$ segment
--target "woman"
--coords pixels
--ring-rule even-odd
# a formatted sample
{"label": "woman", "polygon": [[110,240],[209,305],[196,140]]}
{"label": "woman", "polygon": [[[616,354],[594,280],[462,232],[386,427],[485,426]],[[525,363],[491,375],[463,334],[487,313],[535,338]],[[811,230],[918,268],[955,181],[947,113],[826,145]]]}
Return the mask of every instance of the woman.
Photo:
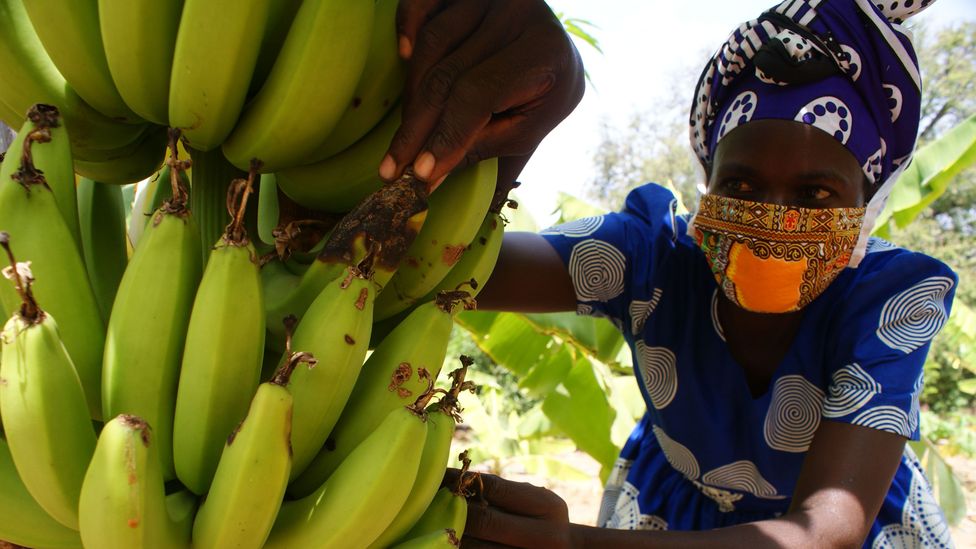
{"label": "woman", "polygon": [[[895,179],[911,158],[919,122],[920,82],[910,39],[897,24],[930,2],[891,2],[877,6],[865,0],[789,0],[738,28],[706,66],[696,90],[690,120],[691,142],[707,174],[707,190],[693,219],[675,216],[673,196],[661,186],[647,185],[630,193],[623,211],[530,234],[507,234],[496,271],[478,300],[482,308],[529,311],[570,311],[608,317],[621,329],[635,356],[635,371],[649,409],[624,448],[607,484],[597,529],[568,523],[565,503],[547,490],[486,476],[485,505],[471,503],[464,546],[570,547],[798,546],[803,547],[951,547],[948,528],[906,439],[918,439],[918,402],[924,361],[931,339],[946,321],[957,279],[940,261],[868,237]],[[380,172],[392,178],[409,163],[434,186],[463,157],[531,152],[533,142],[510,145],[505,126],[523,124],[541,136],[578,96],[578,57],[553,30],[555,20],[540,2],[404,2],[401,51],[414,57],[405,121]],[[538,48],[519,48],[542,36],[561,59],[539,58]]]}

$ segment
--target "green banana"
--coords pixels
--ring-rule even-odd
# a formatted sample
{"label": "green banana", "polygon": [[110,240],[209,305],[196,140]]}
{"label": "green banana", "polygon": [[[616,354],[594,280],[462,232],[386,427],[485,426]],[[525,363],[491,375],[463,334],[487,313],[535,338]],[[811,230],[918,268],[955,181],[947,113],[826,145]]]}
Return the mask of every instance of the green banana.
{"label": "green banana", "polygon": [[77,187],[78,212],[85,264],[103,322],[107,324],[117,290],[128,261],[126,243],[125,212],[121,187],[97,182],[87,178],[80,178]]}
{"label": "green banana", "polygon": [[[0,99],[16,112],[25,113],[34,104],[43,103],[57,106],[61,111],[70,136],[73,150],[77,158],[84,158],[87,151],[113,149],[130,143],[143,131],[144,125],[118,122],[103,115],[87,104],[67,83],[46,52],[33,27],[21,0],[0,0],[0,27],[3,31],[0,35],[0,71],[5,81],[12,84],[0,87]],[[20,124],[20,120],[6,122],[15,127]]]}
{"label": "green banana", "polygon": [[245,418],[226,440],[212,485],[193,525],[193,546],[201,548],[261,548],[271,530],[283,499],[292,463],[290,437],[293,419],[293,397],[288,387],[291,375],[300,362],[316,363],[314,357],[307,353],[290,353],[288,359],[271,380],[259,386]]}
{"label": "green banana", "polygon": [[81,549],[82,545],[78,532],[68,528],[55,521],[37,504],[24,485],[17,472],[8,446],[5,440],[0,437],[0,538],[14,544],[41,549]]}
{"label": "green banana", "polygon": [[178,176],[171,175],[174,197],[156,212],[135,250],[121,281],[112,310],[106,337],[103,367],[103,408],[107,417],[123,414],[140,415],[153,425],[164,479],[170,480],[175,476],[172,447],[173,421],[181,360],[194,297],[202,271],[199,235],[186,204],[186,190],[178,186]]}
{"label": "green banana", "polygon": [[[97,445],[82,486],[79,510],[81,537],[85,547],[112,549],[116,548],[137,549],[189,547],[193,522],[186,518],[185,505],[168,505],[159,454],[161,449],[157,443],[155,433],[146,421],[136,416],[121,414],[105,424],[98,438]],[[180,517],[172,517],[169,510],[170,506],[185,509]],[[186,496],[180,496],[180,500],[186,501]]]}
{"label": "green banana", "polygon": [[[155,175],[139,183],[132,202],[132,208],[127,231],[129,241],[132,247],[136,247],[154,213],[162,206],[164,202],[172,198],[171,169],[167,162]],[[177,170],[178,177],[183,188],[190,188],[190,181],[186,171]]]}
{"label": "green banana", "polygon": [[436,531],[422,536],[407,540],[393,546],[396,549],[453,549],[459,547],[460,541],[455,530],[448,528],[441,531]]}
{"label": "green banana", "polygon": [[248,93],[249,98],[254,96],[264,84],[282,47],[297,12],[302,3],[302,0],[277,0],[272,2],[255,66]]}
{"label": "green banana", "polygon": [[99,27],[109,70],[119,93],[129,108],[143,118],[156,124],[169,125],[169,95],[173,56],[184,0],[98,0]]}
{"label": "green banana", "polygon": [[206,151],[216,148],[224,142],[236,123],[243,107],[261,44],[255,37],[264,34],[272,0],[253,0],[246,2],[235,0],[185,0],[175,47],[169,95],[169,125],[181,129],[183,136],[193,148]]}
{"label": "green banana", "polygon": [[105,156],[95,160],[83,158],[75,158],[75,170],[79,175],[105,183],[119,185],[123,185],[140,181],[149,177],[158,170],[164,159],[167,143],[167,128],[158,126],[147,128],[143,135],[131,143],[119,148],[100,152]]}
{"label": "green banana", "polygon": [[371,260],[370,269],[377,285],[383,285],[392,277],[404,253],[418,233],[424,222],[427,210],[425,184],[411,177],[404,177],[393,183],[386,185],[368,197],[342,218],[332,231],[317,259],[298,277],[292,273],[280,262],[272,261],[263,267],[262,277],[265,289],[269,345],[280,350],[283,339],[279,329],[281,319],[289,315],[294,315],[301,319],[309,305],[331,281],[337,278],[347,266],[357,266],[369,256]]}
{"label": "green banana", "polygon": [[267,80],[252,102],[241,114],[240,120],[222,148],[226,156],[238,168],[247,169],[252,159],[263,161],[265,172],[273,172],[289,166],[298,165],[323,142],[338,121],[352,97],[365,63],[371,36],[375,2],[371,0],[311,0],[302,2]]}
{"label": "green banana", "polygon": [[273,233],[279,222],[279,213],[278,188],[276,178],[276,174],[261,174],[258,198],[258,237],[264,244],[273,245],[275,242],[275,237]]}
{"label": "green banana", "polygon": [[416,539],[435,533],[440,533],[446,530],[452,530],[458,540],[463,536],[467,515],[467,498],[474,494],[470,487],[481,479],[478,474],[468,472],[470,461],[467,456],[467,452],[463,452],[459,457],[462,462],[462,468],[455,487],[446,486],[439,489],[427,509],[416,523],[404,537],[403,541]]}
{"label": "green banana", "polygon": [[196,494],[205,494],[216,470],[224,440],[245,415],[259,382],[264,350],[265,322],[262,290],[257,255],[242,226],[244,209],[256,174],[252,172],[248,180],[237,180],[232,184],[228,204],[233,220],[212,250],[194,299],[182,355],[173,431],[174,464],[177,475],[183,484]]}
{"label": "green banana", "polygon": [[57,69],[84,100],[102,114],[114,119],[129,122],[145,122],[126,106],[113,81],[106,58],[99,23],[98,0],[23,0],[26,9],[37,35]]}
{"label": "green banana", "polygon": [[461,391],[474,389],[473,383],[464,381],[467,368],[474,362],[463,354],[460,358],[463,366],[450,374],[453,381],[450,389],[439,402],[428,407],[428,428],[417,476],[407,500],[391,523],[369,547],[379,549],[388,547],[403,536],[419,519],[430,504],[441,484],[449,458],[456,422],[460,421],[460,410],[457,399]]}
{"label": "green banana", "polygon": [[[75,366],[84,388],[88,407],[92,418],[101,418],[101,358],[104,345],[104,326],[80,250],[43,175],[38,172],[32,161],[34,152],[50,144],[44,142],[47,128],[56,122],[56,110],[34,108],[30,120],[22,127],[0,169],[0,229],[10,233],[21,257],[30,262],[37,282],[34,286],[34,294],[50,314],[57,319],[62,340]],[[0,289],[3,316],[12,314],[20,305],[20,297],[4,283]]]}
{"label": "green banana", "polygon": [[0,342],[2,349],[0,372],[0,410],[4,423],[4,430],[17,471],[34,500],[54,519],[68,528],[78,529],[78,501],[85,470],[94,450],[96,437],[89,416],[84,391],[74,365],[60,338],[56,321],[38,306],[31,289],[33,278],[26,264],[18,265],[11,250],[8,233],[0,232],[0,244],[7,253],[11,267],[5,270],[14,281],[22,302],[20,309],[5,325]]}
{"label": "green banana", "polygon": [[386,414],[373,431],[364,433],[365,437],[323,485],[310,495],[300,500],[285,502],[281,508],[265,547],[269,549],[305,547],[321,547],[366,548],[393,519],[407,498],[418,470],[427,428],[423,409],[410,406],[400,406]]}
{"label": "green banana", "polygon": [[436,287],[458,261],[468,245],[475,237],[492,202],[497,176],[497,159],[490,159],[451,175],[444,182],[429,198],[430,210],[421,232],[408,250],[402,263],[390,282],[385,286],[376,304],[376,318],[382,320],[408,308]]}
{"label": "green banana", "polygon": [[168,514],[172,521],[178,531],[192,531],[193,524],[200,502],[196,495],[188,490],[180,490],[166,496],[166,506]]}
{"label": "green banana", "polygon": [[291,479],[295,477],[305,469],[322,447],[339,417],[355,384],[367,352],[376,288],[367,273],[362,273],[355,267],[348,267],[341,276],[327,285],[306,311],[294,335],[294,346],[319,358],[315,369],[297,371],[294,377],[296,383],[292,389],[295,412],[291,437],[293,460]]}
{"label": "green banana", "polygon": [[331,157],[346,149],[365,135],[384,118],[397,102],[402,91],[406,73],[405,66],[398,53],[396,14],[399,0],[377,0],[371,41],[361,78],[354,92],[352,100],[331,132],[312,157],[314,161]]}
{"label": "green banana", "polygon": [[376,168],[383,157],[401,121],[400,108],[396,107],[382,121],[360,140],[335,155],[316,163],[282,169],[277,172],[277,182],[282,192],[299,204],[305,207],[328,212],[346,212],[383,185]]}
{"label": "green banana", "polygon": [[416,399],[436,377],[443,363],[458,303],[446,297],[441,300],[422,305],[412,312],[375,350],[363,366],[350,397],[325,445],[308,467],[289,487],[289,495],[303,497],[312,492],[326,480],[390,411]]}

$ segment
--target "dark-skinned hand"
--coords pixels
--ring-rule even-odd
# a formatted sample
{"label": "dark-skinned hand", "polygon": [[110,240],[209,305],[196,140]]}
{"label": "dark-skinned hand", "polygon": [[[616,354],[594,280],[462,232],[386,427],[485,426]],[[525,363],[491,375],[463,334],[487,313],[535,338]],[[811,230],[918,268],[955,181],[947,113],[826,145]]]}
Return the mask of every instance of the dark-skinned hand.
{"label": "dark-skinned hand", "polygon": [[382,178],[389,181],[399,176],[411,164],[416,174],[435,188],[450,171],[488,158],[499,157],[499,186],[512,183],[542,139],[577,106],[585,89],[582,64],[578,52],[556,17],[543,0],[401,0],[396,17],[401,56],[408,61],[402,122],[379,169]]}
{"label": "dark-skinned hand", "polygon": [[[461,541],[461,547],[465,549],[504,547],[534,548],[543,547],[557,549],[572,547],[571,531],[567,505],[558,495],[549,490],[526,483],[509,481],[495,475],[481,474],[481,482],[474,484],[473,488],[476,492],[468,498],[468,509],[466,526]],[[444,480],[444,486],[456,486],[459,469],[449,469]]]}

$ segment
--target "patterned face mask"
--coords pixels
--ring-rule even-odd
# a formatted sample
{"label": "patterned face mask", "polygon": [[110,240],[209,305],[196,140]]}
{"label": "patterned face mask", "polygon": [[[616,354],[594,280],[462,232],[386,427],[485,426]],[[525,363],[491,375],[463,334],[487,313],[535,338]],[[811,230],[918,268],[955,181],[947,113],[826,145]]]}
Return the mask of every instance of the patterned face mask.
{"label": "patterned face mask", "polygon": [[848,264],[858,238],[866,208],[813,209],[754,202],[707,194],[702,197],[694,225],[694,236],[724,294],[741,308],[759,313],[784,313],[801,309],[822,293]]}

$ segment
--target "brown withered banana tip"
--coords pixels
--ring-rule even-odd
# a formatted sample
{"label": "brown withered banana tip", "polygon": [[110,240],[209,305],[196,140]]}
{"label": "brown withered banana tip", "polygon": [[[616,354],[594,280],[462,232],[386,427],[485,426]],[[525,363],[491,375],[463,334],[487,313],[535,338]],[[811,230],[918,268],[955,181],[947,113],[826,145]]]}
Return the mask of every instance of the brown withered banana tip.
{"label": "brown withered banana tip", "polygon": [[17,292],[21,299],[21,305],[19,311],[19,316],[30,325],[38,324],[44,320],[45,314],[38,305],[33,295],[31,286],[33,279],[28,270],[24,273],[19,267],[10,245],[10,234],[2,230],[0,234],[0,243],[8,258],[9,266],[2,270],[3,274],[9,277],[14,283]]}
{"label": "brown withered banana tip", "polygon": [[252,159],[247,179],[236,179],[232,181],[228,189],[226,205],[231,221],[225,228],[225,237],[229,244],[246,245],[249,241],[244,224],[244,216],[249,198],[252,193],[255,181],[262,166],[261,160]]}
{"label": "brown withered banana tip", "polygon": [[274,255],[283,261],[288,260],[294,252],[306,252],[312,249],[328,232],[336,224],[334,220],[328,221],[317,219],[300,219],[283,222],[271,231],[274,238],[274,250],[267,255]]}
{"label": "brown withered banana tip", "polygon": [[446,313],[450,314],[457,305],[462,304],[464,310],[474,310],[478,307],[476,301],[469,292],[462,290],[456,290],[450,291],[446,290],[438,293],[435,298],[435,302],[438,308]]}
{"label": "brown withered banana tip", "polygon": [[41,170],[37,169],[33,162],[32,147],[33,143],[46,143],[52,141],[51,128],[60,127],[60,114],[56,106],[41,104],[36,104],[28,111],[27,118],[34,126],[23,142],[21,154],[21,165],[10,177],[21,184],[29,194],[31,185],[42,185],[49,189],[48,184]]}
{"label": "brown withered banana tip", "polygon": [[[177,128],[168,128],[168,148],[170,152],[166,162],[170,168],[170,184],[172,188],[171,198],[162,204],[161,209],[167,214],[185,217],[189,215],[187,205],[189,198],[189,190],[185,188],[180,179],[180,173],[189,169],[192,165],[192,160],[179,160],[178,155],[178,144],[181,138],[181,131]],[[161,220],[161,216],[156,216],[153,223],[158,224]]]}
{"label": "brown withered banana tip", "polygon": [[512,191],[521,186],[521,182],[517,181],[514,181],[509,184],[504,184],[496,185],[496,189],[489,209],[489,213],[500,213],[505,205],[509,205],[512,209],[516,209],[518,205],[516,201],[509,199],[508,195]]}
{"label": "brown withered banana tip", "polygon": [[374,252],[372,268],[394,270],[417,235],[416,231],[407,228],[410,218],[428,209],[426,184],[407,172],[402,177],[371,194],[351,211],[337,224],[319,257],[326,261],[340,261],[348,263],[353,260],[354,243],[359,236],[366,236],[366,248]]}

